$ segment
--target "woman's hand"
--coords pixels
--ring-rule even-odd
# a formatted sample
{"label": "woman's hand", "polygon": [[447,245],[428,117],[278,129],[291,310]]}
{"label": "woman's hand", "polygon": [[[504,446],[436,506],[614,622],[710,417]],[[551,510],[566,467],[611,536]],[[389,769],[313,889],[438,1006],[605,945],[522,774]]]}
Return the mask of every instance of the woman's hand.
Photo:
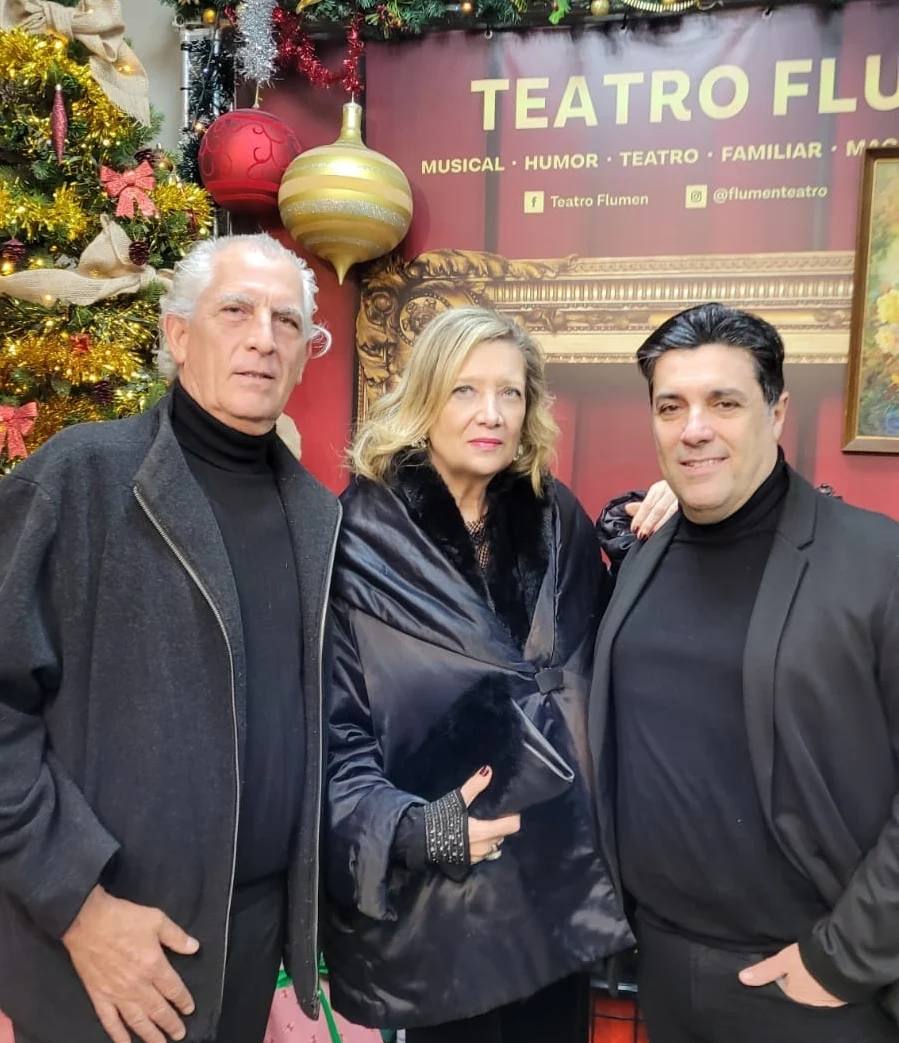
{"label": "woman's hand", "polygon": [[[482,820],[468,816],[468,829],[470,860],[472,865],[484,860],[493,860],[500,857],[502,844],[506,836],[517,833],[520,829],[520,815],[516,814],[492,820]],[[485,790],[492,780],[492,768],[485,766],[467,780],[459,790],[466,807],[469,807],[478,795]]]}
{"label": "woman's hand", "polygon": [[678,502],[674,493],[666,481],[661,480],[651,485],[643,501],[626,504],[625,509],[632,517],[631,530],[641,539],[645,539],[652,535],[668,521],[678,508]]}

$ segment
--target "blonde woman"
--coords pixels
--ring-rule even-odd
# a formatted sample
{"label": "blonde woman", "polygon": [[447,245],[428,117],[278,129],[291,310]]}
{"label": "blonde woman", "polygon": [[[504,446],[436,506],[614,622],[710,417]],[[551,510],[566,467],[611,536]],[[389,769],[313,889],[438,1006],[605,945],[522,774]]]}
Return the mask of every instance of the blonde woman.
{"label": "blonde woman", "polygon": [[583,1037],[582,969],[631,942],[592,809],[584,712],[595,632],[610,590],[590,521],[569,490],[549,473],[557,429],[550,413],[542,353],[529,335],[508,319],[483,309],[458,309],[440,315],[419,335],[400,388],[381,400],[359,432],[349,456],[356,479],[344,497],[344,520],[332,587],[336,640],[333,703],[330,714],[327,958],[335,1007],[361,1025],[407,1028],[407,1043],[565,1043]]}

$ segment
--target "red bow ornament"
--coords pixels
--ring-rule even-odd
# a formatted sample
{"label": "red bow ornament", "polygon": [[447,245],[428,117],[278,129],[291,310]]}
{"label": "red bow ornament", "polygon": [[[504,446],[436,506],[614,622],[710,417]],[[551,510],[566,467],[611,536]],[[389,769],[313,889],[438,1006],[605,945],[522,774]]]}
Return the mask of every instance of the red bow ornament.
{"label": "red bow ornament", "polygon": [[33,427],[38,411],[37,403],[32,401],[17,407],[6,405],[0,405],[0,452],[5,448],[9,459],[25,458],[28,454],[24,441],[24,436],[28,434]]}
{"label": "red bow ornament", "polygon": [[136,168],[120,173],[101,165],[100,172],[101,184],[111,199],[118,199],[118,204],[115,212],[117,217],[135,217],[138,210],[145,218],[157,215],[157,209],[147,193],[155,187],[153,168],[145,159]]}

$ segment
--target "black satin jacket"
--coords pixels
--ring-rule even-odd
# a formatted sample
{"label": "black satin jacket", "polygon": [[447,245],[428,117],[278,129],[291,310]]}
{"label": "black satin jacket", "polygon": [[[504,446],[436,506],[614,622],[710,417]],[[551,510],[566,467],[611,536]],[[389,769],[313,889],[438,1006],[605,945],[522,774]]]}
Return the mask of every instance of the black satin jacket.
{"label": "black satin jacket", "polygon": [[[517,646],[487,602],[410,515],[405,503],[392,489],[360,479],[343,495],[344,517],[332,587],[336,661],[330,722],[329,815],[325,859],[328,900],[323,937],[335,1008],[359,1024],[382,1027],[416,1027],[470,1017],[531,994],[542,987],[631,943],[629,931],[607,869],[608,855],[596,832],[586,731],[586,705],[596,628],[609,591],[590,522],[568,488],[553,482],[543,508],[549,558],[524,650]],[[455,882],[434,867],[413,873],[392,859],[393,836],[404,811],[423,799],[392,784],[401,764],[460,695],[490,676],[503,678],[524,710],[578,773],[568,793],[523,813],[521,833],[505,840],[502,859],[478,863],[463,882]]]}

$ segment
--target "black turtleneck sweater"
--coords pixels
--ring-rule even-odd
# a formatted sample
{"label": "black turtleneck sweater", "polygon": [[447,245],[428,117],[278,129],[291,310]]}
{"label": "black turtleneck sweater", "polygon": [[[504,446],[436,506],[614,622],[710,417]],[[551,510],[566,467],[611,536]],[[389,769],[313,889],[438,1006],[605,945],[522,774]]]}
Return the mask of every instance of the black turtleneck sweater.
{"label": "black turtleneck sweater", "polygon": [[644,916],[689,936],[724,948],[767,949],[797,940],[825,911],[813,886],[789,863],[765,824],[751,763],[744,715],[742,669],[747,629],[789,481],[782,457],[769,477],[742,508],[720,523],[697,525],[682,517],[671,545],[621,629],[613,649],[613,693],[618,746],[617,825],[623,883]]}
{"label": "black turtleneck sweater", "polygon": [[177,382],[173,394],[173,429],[193,475],[210,502],[230,561],[239,599],[246,658],[246,725],[238,832],[236,881],[240,886],[286,870],[291,836],[298,817],[304,771],[304,723],[301,693],[301,628],[299,590],[291,537],[271,462],[271,449],[277,434],[249,435],[227,426],[201,408]]}

